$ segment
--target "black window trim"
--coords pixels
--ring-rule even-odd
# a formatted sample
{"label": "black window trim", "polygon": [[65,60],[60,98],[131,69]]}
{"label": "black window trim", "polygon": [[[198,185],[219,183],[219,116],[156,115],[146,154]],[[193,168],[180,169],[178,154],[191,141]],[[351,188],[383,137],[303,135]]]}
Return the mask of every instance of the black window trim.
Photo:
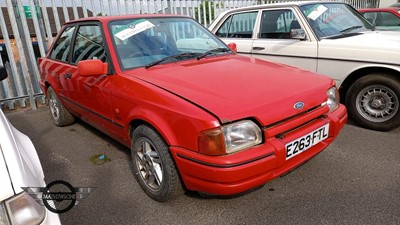
{"label": "black window trim", "polygon": [[100,31],[102,35],[103,41],[104,49],[106,53],[106,61],[108,64],[108,68],[107,75],[111,75],[114,74],[114,69],[112,59],[110,52],[110,50],[106,41],[106,35],[104,31],[103,24],[99,21],[94,20],[92,21],[88,21],[72,23],[66,24],[59,33],[54,44],[56,43],[60,37],[63,32],[69,27],[74,27],[74,31],[72,35],[72,38],[70,46],[69,53],[68,61],[64,61],[56,59],[50,57],[54,49],[54,45],[52,47],[51,45],[51,50],[49,51],[48,58],[52,60],[74,66],[78,65],[72,62],[73,49],[75,45],[76,37],[77,32],[81,26],[96,25],[100,27]]}
{"label": "black window trim", "polygon": [[73,44],[76,30],[76,24],[68,24],[63,27],[57,36],[55,42],[54,40],[54,44],[52,45],[50,50],[48,54],[48,58],[55,61],[67,64],[70,64],[71,51],[71,47],[69,49],[68,57],[68,61],[65,61],[51,57],[52,54],[54,50],[54,47],[59,39],[60,39],[62,34],[64,33],[67,28],[74,28],[74,31],[71,37],[71,42],[70,46]]}

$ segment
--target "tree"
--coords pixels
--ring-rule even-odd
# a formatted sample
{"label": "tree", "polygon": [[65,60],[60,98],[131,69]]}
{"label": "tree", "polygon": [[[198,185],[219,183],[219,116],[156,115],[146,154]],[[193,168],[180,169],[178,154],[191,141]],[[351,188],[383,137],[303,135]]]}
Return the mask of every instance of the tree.
{"label": "tree", "polygon": [[[214,3],[214,1],[210,0],[204,0],[206,1],[202,1],[202,2],[199,6],[195,8],[195,17],[197,21],[204,25],[209,21],[210,21],[212,21],[215,17],[215,12],[214,14],[215,7],[223,7],[223,3],[221,2]],[[208,14],[210,13],[210,6],[211,8],[211,15]],[[199,16],[199,11],[200,13],[200,19]],[[204,18],[206,18],[206,19],[204,22]],[[204,14],[204,10],[205,12],[205,17]],[[211,16],[211,19],[212,20],[210,20],[210,16]],[[205,10],[204,8],[205,6]]]}

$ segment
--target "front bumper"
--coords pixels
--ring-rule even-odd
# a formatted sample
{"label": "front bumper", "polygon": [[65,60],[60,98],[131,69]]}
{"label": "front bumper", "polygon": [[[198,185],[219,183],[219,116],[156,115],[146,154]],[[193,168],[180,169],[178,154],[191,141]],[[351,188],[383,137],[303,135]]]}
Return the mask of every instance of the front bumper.
{"label": "front bumper", "polygon": [[[304,124],[286,133],[271,136],[271,130],[274,134],[274,129],[264,129],[264,134],[266,139],[263,144],[234,154],[222,156],[210,156],[204,155],[178,147],[171,146],[170,148],[184,183],[187,189],[217,195],[231,195],[240,193],[264,184],[268,181],[284,174],[295,168],[308,160],[326,148],[336,137],[347,121],[347,114],[346,109],[342,104],[340,107],[334,111],[311,121],[304,121]],[[286,160],[286,153],[285,144],[310,132],[326,124],[329,123],[329,137],[298,155],[290,159]],[[301,119],[297,119],[295,123],[301,123]],[[281,127],[285,127],[284,123]]]}

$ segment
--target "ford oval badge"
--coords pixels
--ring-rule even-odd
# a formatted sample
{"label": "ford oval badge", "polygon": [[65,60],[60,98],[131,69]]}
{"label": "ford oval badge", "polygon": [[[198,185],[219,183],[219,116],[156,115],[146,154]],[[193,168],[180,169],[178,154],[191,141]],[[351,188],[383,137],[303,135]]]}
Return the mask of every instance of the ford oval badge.
{"label": "ford oval badge", "polygon": [[304,107],[304,103],[302,102],[297,102],[294,104],[294,108],[297,109],[302,109]]}

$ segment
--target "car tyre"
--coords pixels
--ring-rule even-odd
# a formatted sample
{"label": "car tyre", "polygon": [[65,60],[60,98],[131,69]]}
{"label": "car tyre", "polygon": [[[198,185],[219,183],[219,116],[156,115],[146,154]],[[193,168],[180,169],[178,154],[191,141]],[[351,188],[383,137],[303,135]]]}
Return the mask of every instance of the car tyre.
{"label": "car tyre", "polygon": [[70,125],[74,123],[75,119],[73,115],[64,107],[59,99],[56,94],[53,88],[49,86],[48,90],[48,94],[47,96],[48,98],[48,102],[52,118],[55,125],[60,127]]}
{"label": "car tyre", "polygon": [[359,79],[349,88],[346,98],[346,104],[350,118],[359,125],[365,128],[381,131],[388,131],[396,128],[400,126],[400,109],[399,105],[400,93],[400,80],[391,75],[378,73],[370,74]]}
{"label": "car tyre", "polygon": [[145,193],[153,199],[160,202],[165,202],[176,197],[181,193],[182,189],[179,176],[174,162],[169,152],[169,150],[163,139],[155,130],[148,126],[144,125],[141,125],[134,130],[132,135],[131,150],[134,176]]}

